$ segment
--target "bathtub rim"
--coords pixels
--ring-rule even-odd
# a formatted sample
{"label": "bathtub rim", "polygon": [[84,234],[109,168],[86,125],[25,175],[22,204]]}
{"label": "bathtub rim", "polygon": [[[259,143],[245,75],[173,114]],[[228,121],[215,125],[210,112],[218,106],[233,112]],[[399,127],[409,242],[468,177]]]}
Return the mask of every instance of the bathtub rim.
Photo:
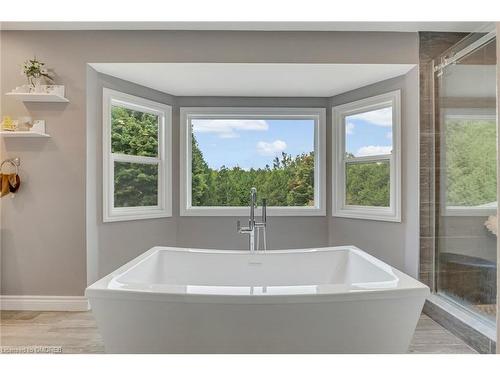
{"label": "bathtub rim", "polygon": [[399,284],[396,288],[380,289],[373,289],[328,293],[306,294],[260,295],[199,294],[189,293],[174,293],[162,291],[154,291],[130,289],[112,289],[107,286],[111,280],[136,266],[141,262],[154,255],[161,250],[198,253],[236,254],[248,254],[248,250],[224,250],[155,246],[87,287],[84,294],[90,299],[122,299],[142,301],[197,303],[254,304],[308,303],[320,303],[382,299],[425,297],[430,296],[430,290],[426,285],[356,247],[351,245],[341,246],[300,249],[271,250],[266,253],[278,254],[349,250],[356,253],[386,271],[390,270],[399,280]]}

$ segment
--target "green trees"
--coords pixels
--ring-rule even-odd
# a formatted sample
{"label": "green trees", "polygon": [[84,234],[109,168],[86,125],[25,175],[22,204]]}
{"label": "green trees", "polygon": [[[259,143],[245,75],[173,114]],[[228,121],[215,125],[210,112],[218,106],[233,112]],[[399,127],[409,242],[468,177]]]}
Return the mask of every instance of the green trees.
{"label": "green trees", "polygon": [[207,201],[213,192],[213,177],[210,169],[204,159],[202,153],[194,136],[192,138],[192,206],[199,206],[203,202]]}
{"label": "green trees", "polygon": [[[111,140],[112,152],[121,154],[143,156],[156,157],[158,150],[158,117],[152,114],[131,110],[126,108],[114,106],[111,112],[112,125]],[[158,176],[158,169],[157,165],[122,162],[114,162],[114,181],[115,185],[114,200],[114,207],[120,207],[153,206],[157,204]]]}
{"label": "green trees", "polygon": [[285,153],[274,159],[272,167],[268,165],[264,168],[245,170],[239,167],[228,168],[224,166],[217,170],[209,168],[205,160],[194,135],[192,135],[192,206],[247,206],[249,201],[249,191],[254,185],[259,190],[259,197],[267,199],[268,206],[303,206],[314,205],[314,152],[293,157]]}
{"label": "green trees", "polygon": [[[192,139],[192,206],[248,206],[250,188],[256,186],[260,197],[267,198],[269,206],[314,206],[314,152],[294,156],[284,153],[274,159],[271,164],[261,168],[245,170],[239,167],[212,169],[208,165],[194,135]],[[447,191],[447,206],[475,206],[496,201],[496,124],[494,120],[448,120],[445,129],[445,147],[442,151],[445,163],[445,183]],[[112,153],[141,156],[156,157],[158,153],[158,116],[120,107],[112,107]],[[157,205],[158,189],[158,165],[125,162],[114,162],[115,207],[127,207]],[[346,204],[370,206],[388,206],[390,194],[390,170],[388,162],[367,162],[363,163],[348,163],[346,169]]]}
{"label": "green trees", "polygon": [[445,158],[446,170],[447,206],[473,206],[497,201],[496,188],[496,125],[495,120],[472,120],[455,120],[446,122],[445,134],[446,154]]}
{"label": "green trees", "polygon": [[308,205],[309,206],[314,205],[314,156],[312,152],[308,154],[304,154],[296,159],[296,166],[294,169],[292,177],[289,183],[290,193],[288,198],[298,206]]}
{"label": "green trees", "polygon": [[120,153],[130,155],[156,157],[158,146],[158,116],[148,113],[138,111],[134,111],[127,108],[113,106],[111,111],[112,121],[111,147],[113,153]]}
{"label": "green trees", "polygon": [[385,207],[390,206],[390,173],[389,162],[379,162],[351,163],[346,164],[346,203],[350,205]]}
{"label": "green trees", "polygon": [[125,162],[115,162],[114,171],[115,169],[115,183],[114,206],[119,207],[157,206],[158,178],[158,169],[157,165],[129,163]]}

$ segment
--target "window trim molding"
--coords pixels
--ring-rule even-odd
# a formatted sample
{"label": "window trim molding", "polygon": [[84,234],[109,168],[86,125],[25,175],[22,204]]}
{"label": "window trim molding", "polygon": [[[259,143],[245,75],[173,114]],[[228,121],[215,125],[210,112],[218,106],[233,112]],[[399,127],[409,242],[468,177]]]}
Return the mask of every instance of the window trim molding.
{"label": "window trim molding", "polygon": [[[102,198],[103,222],[129,221],[134,220],[172,217],[172,106],[107,88],[103,88],[102,127],[103,135],[102,150],[102,161],[103,193]],[[159,116],[160,122],[158,133],[158,157],[149,157],[121,154],[112,154],[111,149],[111,107],[114,103],[129,109],[155,114]],[[139,163],[144,164],[158,164],[158,205],[154,206],[132,207],[114,207],[114,161]]]}
{"label": "window trim molding", "polygon": [[[180,107],[180,216],[248,216],[248,207],[191,207],[191,129],[189,125],[192,118],[219,118],[223,117],[234,118],[250,118],[263,117],[280,119],[281,118],[314,118],[315,124],[314,146],[315,150],[315,197],[316,207],[268,207],[267,216],[326,216],[326,108],[255,107]],[[260,215],[260,207],[256,211],[256,215]]]}
{"label": "window trim molding", "polygon": [[[401,89],[332,107],[332,216],[336,217],[395,222],[401,222]],[[389,208],[383,207],[345,205],[345,162],[344,158],[345,148],[345,133],[344,118],[347,116],[387,107],[392,105],[392,116],[393,120],[392,133],[392,142],[393,152],[389,155],[382,155],[362,157],[358,157],[351,162],[364,162],[382,160],[390,160],[390,204]]]}
{"label": "window trim molding", "polygon": [[[440,186],[440,200],[445,203],[441,205],[440,212],[441,216],[448,217],[485,217],[497,214],[497,207],[465,206],[447,206],[446,179],[446,162],[445,153],[441,151],[440,154],[440,165],[441,165],[439,177],[441,181]],[[441,115],[441,123],[444,124],[445,117],[449,117],[459,119],[476,119],[480,118],[486,120],[491,120],[496,121],[496,112],[494,108],[476,108],[470,107],[464,108],[446,107]],[[442,134],[439,141],[441,150],[445,150],[446,140],[446,135]]]}

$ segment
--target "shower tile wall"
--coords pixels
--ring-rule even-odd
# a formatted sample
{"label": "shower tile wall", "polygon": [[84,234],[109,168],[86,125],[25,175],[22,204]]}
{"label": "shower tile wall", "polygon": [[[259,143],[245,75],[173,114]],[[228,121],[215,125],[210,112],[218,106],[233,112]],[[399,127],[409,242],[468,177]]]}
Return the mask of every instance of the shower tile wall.
{"label": "shower tile wall", "polygon": [[440,157],[435,152],[436,135],[433,123],[433,85],[432,60],[462,39],[468,34],[461,33],[420,32],[419,37],[420,99],[420,259],[419,276],[420,280],[433,289],[434,285],[434,277],[433,273],[435,248],[435,229],[434,214],[436,209],[434,195],[435,182],[433,165],[435,157]]}

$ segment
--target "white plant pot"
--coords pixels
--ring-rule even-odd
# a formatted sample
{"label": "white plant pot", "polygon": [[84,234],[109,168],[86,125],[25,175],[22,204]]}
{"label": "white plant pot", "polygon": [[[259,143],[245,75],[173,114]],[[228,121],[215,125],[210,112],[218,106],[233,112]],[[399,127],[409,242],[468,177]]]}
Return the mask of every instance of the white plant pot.
{"label": "white plant pot", "polygon": [[35,77],[31,79],[32,83],[31,91],[35,93],[42,93],[44,90],[44,88],[42,84],[42,77]]}

